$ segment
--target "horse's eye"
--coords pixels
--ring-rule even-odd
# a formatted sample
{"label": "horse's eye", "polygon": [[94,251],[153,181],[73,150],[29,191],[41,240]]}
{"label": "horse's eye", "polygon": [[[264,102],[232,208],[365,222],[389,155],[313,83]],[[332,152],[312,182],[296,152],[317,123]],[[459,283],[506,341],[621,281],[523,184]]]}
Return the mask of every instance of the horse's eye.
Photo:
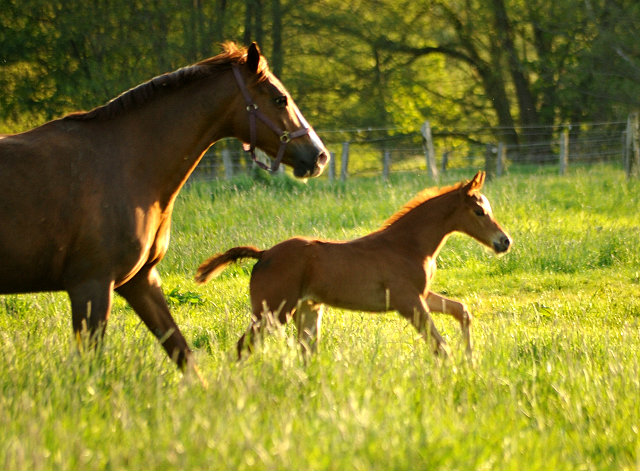
{"label": "horse's eye", "polygon": [[484,210],[482,209],[478,209],[474,211],[477,216],[485,216],[486,214]]}
{"label": "horse's eye", "polygon": [[287,96],[283,96],[280,96],[274,99],[276,106],[280,108],[284,108],[287,106],[288,102]]}

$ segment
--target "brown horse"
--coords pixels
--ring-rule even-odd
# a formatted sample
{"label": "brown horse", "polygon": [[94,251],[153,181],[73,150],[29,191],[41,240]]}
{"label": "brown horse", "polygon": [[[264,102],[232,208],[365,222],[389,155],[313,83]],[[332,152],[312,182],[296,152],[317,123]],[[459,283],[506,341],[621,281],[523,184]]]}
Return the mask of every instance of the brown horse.
{"label": "brown horse", "polygon": [[511,247],[511,239],[494,219],[488,200],[480,192],[486,175],[480,171],[469,183],[456,185],[439,191],[424,190],[386,222],[383,228],[364,237],[346,242],[334,242],[298,237],[284,241],[265,251],[250,247],[237,247],[208,259],[198,268],[196,282],[204,283],[216,276],[229,264],[243,258],[259,259],[252,271],[250,286],[253,318],[250,326],[237,345],[239,359],[247,343],[251,349],[255,337],[264,327],[265,313],[276,318],[283,324],[293,315],[298,331],[298,339],[306,351],[315,352],[319,339],[323,304],[345,309],[374,312],[397,311],[412,323],[425,340],[427,327],[435,343],[435,352],[449,354],[448,347],[428,314],[435,311],[452,315],[460,324],[468,356],[472,352],[470,330],[472,318],[464,304],[429,291],[429,285],[435,274],[437,255],[450,234],[457,231],[467,234],[498,253],[506,252]]}
{"label": "brown horse", "polygon": [[245,50],[227,43],[224,53],[191,66],[155,78],[87,113],[75,113],[20,134],[5,136],[0,140],[0,294],[65,290],[70,296],[73,328],[79,340],[84,329],[88,329],[92,344],[104,335],[114,290],[124,297],[160,342],[170,357],[182,368],[191,363],[192,353],[171,315],[160,286],[156,267],[168,249],[171,217],[177,194],[210,145],[223,137],[238,137],[252,152],[256,145],[276,159],[272,170],[281,162],[293,167],[295,176],[304,177],[320,175],[329,153],[302,116],[286,90],[269,70],[255,43]]}

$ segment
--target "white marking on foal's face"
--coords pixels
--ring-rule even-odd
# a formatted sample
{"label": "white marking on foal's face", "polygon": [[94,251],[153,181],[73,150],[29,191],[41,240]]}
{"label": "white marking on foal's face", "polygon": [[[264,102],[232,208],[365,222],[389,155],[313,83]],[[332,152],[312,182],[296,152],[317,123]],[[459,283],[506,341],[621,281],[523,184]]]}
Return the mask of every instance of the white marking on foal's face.
{"label": "white marking on foal's face", "polygon": [[491,216],[492,214],[492,209],[490,204],[488,200],[484,195],[480,195],[480,199],[479,203],[478,203],[481,208],[483,208],[486,214]]}

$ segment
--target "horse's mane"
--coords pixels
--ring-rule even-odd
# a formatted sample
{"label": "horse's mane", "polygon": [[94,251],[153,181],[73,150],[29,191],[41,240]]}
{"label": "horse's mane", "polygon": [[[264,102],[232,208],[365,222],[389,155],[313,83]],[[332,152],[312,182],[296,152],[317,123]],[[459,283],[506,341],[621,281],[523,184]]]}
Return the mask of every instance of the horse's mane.
{"label": "horse's mane", "polygon": [[[222,45],[224,51],[220,54],[192,65],[156,77],[121,94],[104,105],[87,112],[77,112],[67,115],[62,119],[73,120],[104,119],[109,119],[120,113],[140,106],[150,101],[154,96],[167,90],[175,90],[213,73],[229,69],[232,64],[244,64],[247,59],[247,48],[239,47],[234,42],[227,42]],[[258,81],[266,80],[268,68],[266,60],[262,59],[259,66],[258,75]]]}
{"label": "horse's mane", "polygon": [[450,186],[441,188],[436,187],[425,189],[420,192],[393,215],[383,224],[382,228],[386,228],[401,218],[409,212],[427,201],[437,197],[457,190],[467,183],[464,182],[460,182]]}

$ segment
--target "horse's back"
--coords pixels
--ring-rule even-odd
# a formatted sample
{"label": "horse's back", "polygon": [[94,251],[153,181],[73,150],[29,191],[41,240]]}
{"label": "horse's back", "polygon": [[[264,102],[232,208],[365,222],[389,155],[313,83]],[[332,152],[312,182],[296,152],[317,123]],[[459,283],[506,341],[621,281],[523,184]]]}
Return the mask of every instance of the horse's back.
{"label": "horse's back", "polygon": [[282,301],[286,301],[289,308],[296,305],[297,301],[306,299],[340,308],[374,311],[386,311],[384,286],[389,273],[382,269],[379,252],[375,251],[366,240],[358,239],[354,241],[342,242],[302,238],[292,238],[278,244],[263,253],[261,258],[254,267],[251,280],[251,294],[254,311],[260,310],[262,301],[266,301],[270,309],[276,309]]}

